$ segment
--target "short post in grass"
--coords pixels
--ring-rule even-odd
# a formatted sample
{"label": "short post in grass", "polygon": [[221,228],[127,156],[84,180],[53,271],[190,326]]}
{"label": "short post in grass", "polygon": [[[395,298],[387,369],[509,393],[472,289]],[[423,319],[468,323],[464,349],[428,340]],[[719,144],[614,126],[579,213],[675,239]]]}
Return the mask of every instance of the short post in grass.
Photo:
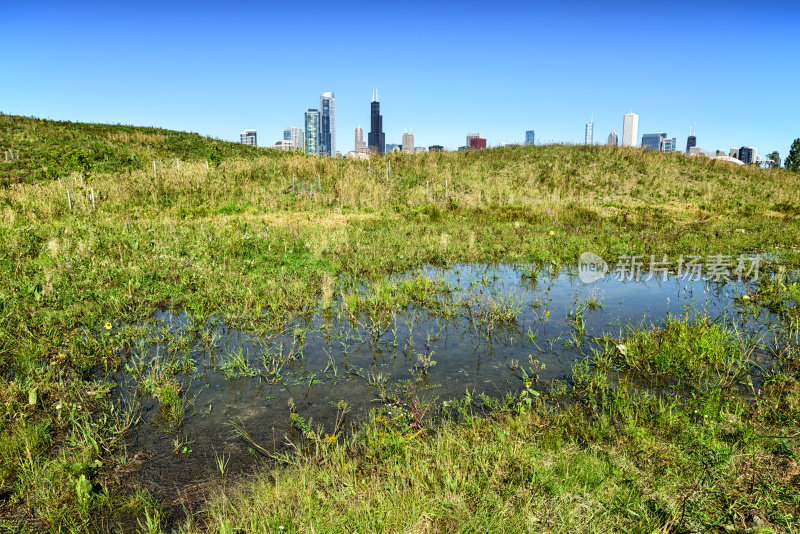
{"label": "short post in grass", "polygon": [[176,165],[177,169],[180,169],[180,162],[179,158],[176,158]]}
{"label": "short post in grass", "polygon": [[67,190],[68,206],[69,210],[71,210],[72,209],[71,198],[69,191],[70,190]]}
{"label": "short post in grass", "polygon": [[94,211],[95,207],[95,200],[93,188],[91,188],[91,198],[92,208]]}
{"label": "short post in grass", "polygon": [[318,175],[318,192],[321,192],[321,178],[319,172]]}
{"label": "short post in grass", "polygon": [[449,199],[448,198],[448,181],[449,180],[445,179],[445,200]]}
{"label": "short post in grass", "polygon": [[209,171],[209,167],[207,159],[205,162],[205,168],[207,172]]}
{"label": "short post in grass", "polygon": [[154,158],[153,162],[153,166],[154,178],[156,178],[157,177],[156,172],[156,162]]}
{"label": "short post in grass", "polygon": [[293,173],[292,178],[292,191],[294,194],[295,190],[295,176]]}
{"label": "short post in grass", "polygon": [[430,200],[429,199],[429,181],[430,180],[426,181],[426,201]]}
{"label": "short post in grass", "polygon": [[313,182],[310,186],[310,198],[314,199],[313,198],[314,194],[313,186]]}

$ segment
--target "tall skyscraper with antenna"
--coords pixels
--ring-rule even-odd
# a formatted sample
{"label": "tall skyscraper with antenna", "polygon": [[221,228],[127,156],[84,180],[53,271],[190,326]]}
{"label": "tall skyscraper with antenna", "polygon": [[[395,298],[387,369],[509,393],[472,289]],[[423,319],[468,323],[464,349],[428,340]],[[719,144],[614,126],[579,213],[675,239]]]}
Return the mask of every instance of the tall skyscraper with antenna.
{"label": "tall skyscraper with antenna", "polygon": [[[688,155],[691,151],[691,148],[696,147],[696,135],[692,133],[692,129],[690,126],[689,135],[687,139],[686,152]],[[696,132],[696,126],[695,128],[695,134]]]}
{"label": "tall skyscraper with antenna", "polygon": [[385,135],[382,129],[382,117],[380,113],[380,104],[378,98],[378,93],[377,89],[374,89],[371,104],[370,127],[370,131],[368,135],[368,146],[380,155],[385,154]]}
{"label": "tall skyscraper with antenna", "polygon": [[622,146],[636,147],[638,142],[638,122],[639,116],[632,112],[624,115],[623,131]]}

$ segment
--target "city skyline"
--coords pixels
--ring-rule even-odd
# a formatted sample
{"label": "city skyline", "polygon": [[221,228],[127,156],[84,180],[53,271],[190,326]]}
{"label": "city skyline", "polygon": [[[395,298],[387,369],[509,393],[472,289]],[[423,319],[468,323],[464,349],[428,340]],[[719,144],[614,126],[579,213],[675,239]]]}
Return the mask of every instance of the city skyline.
{"label": "city skyline", "polygon": [[[306,21],[318,15],[321,6],[313,2],[296,5],[252,6],[215,10],[203,5],[145,3],[135,12],[115,4],[89,4],[83,10],[60,4],[17,3],[6,6],[0,25],[0,49],[5,50],[4,80],[0,87],[0,110],[5,113],[74,121],[130,124],[184,130],[233,141],[243,128],[257,128],[262,145],[273,145],[287,125],[297,125],[305,109],[315,107],[322,91],[336,91],[335,128],[350,134],[358,123],[368,128],[365,102],[371,87],[380,86],[385,110],[383,126],[386,139],[399,144],[404,129],[413,124],[417,146],[463,147],[464,133],[480,128],[491,146],[513,142],[523,143],[525,130],[536,129],[537,143],[582,143],[585,136],[585,117],[594,111],[593,130],[605,135],[622,127],[620,116],[631,109],[639,115],[641,132],[686,132],[687,125],[697,123],[697,144],[707,151],[735,146],[757,146],[760,153],[787,153],[800,123],[800,108],[794,104],[800,66],[794,59],[798,5],[777,3],[779,14],[768,26],[753,25],[730,3],[705,3],[700,11],[663,12],[652,5],[598,5],[586,2],[571,6],[511,4],[483,11],[481,18],[451,2],[426,7],[424,17],[411,6],[401,13],[385,4],[365,10],[326,5],[327,21],[323,33],[296,43],[294,54],[261,53],[292,40]],[[407,42],[408,52],[419,58],[411,72],[399,68],[381,46],[367,47],[351,62],[354,38],[387,16],[399,16],[405,24],[391,26],[382,31],[381,42]],[[582,53],[583,36],[608,31],[612,51],[600,63]],[[670,54],[654,62],[650,50],[626,46],[656,33],[669,45]],[[764,83],[761,76],[743,76],[742,64],[781,72],[776,83]],[[242,55],[235,45],[244,32],[256,35],[255,53]],[[476,36],[493,44],[463,53],[463,42]],[[314,57],[324,41],[328,60],[312,64],[297,57]],[[536,45],[553,51],[545,55],[526,53],[532,34]],[[183,58],[178,64],[163,55],[163,49],[181,49]],[[736,66],[724,60],[735,49]],[[211,38],[196,29],[215,28]],[[349,135],[339,152],[351,150]],[[652,98],[654,88],[670,98]],[[247,92],[242,92],[241,79],[247,79]]]}

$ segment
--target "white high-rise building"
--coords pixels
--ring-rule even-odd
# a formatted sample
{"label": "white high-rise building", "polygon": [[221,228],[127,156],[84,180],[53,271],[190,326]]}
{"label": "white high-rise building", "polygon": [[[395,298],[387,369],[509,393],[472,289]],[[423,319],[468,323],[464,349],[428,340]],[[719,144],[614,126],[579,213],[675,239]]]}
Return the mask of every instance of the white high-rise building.
{"label": "white high-rise building", "polygon": [[257,146],[257,136],[256,129],[245,129],[240,134],[240,143],[248,145]]}
{"label": "white high-rise building", "polygon": [[299,127],[288,127],[284,129],[284,141],[291,141],[291,147],[294,149],[304,150],[303,129]]}
{"label": "white high-rise building", "polygon": [[588,122],[590,123],[586,123],[585,128],[585,145],[592,145],[593,143],[593,121]]}
{"label": "white high-rise building", "polygon": [[612,130],[608,137],[608,141],[607,144],[611,146],[617,146],[618,144],[618,138],[617,133],[613,130]]}
{"label": "white high-rise building", "polygon": [[355,136],[354,151],[357,152],[366,147],[363,138],[363,129],[359,124],[355,129]]}
{"label": "white high-rise building", "polygon": [[629,146],[636,147],[638,139],[638,122],[639,116],[634,113],[629,113],[624,115],[623,133],[622,146]]}
{"label": "white high-rise building", "polygon": [[414,153],[415,150],[414,145],[414,137],[413,132],[404,132],[402,139],[402,151]]}

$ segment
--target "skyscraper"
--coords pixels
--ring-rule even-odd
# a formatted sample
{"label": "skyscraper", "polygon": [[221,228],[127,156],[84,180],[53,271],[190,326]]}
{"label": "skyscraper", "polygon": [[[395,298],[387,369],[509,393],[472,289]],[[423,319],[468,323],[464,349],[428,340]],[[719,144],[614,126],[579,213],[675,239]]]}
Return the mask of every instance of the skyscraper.
{"label": "skyscraper", "polygon": [[638,126],[638,122],[639,116],[632,112],[624,115],[623,132],[622,146],[630,146],[634,147],[637,146]]}
{"label": "skyscraper", "polygon": [[245,129],[240,134],[240,143],[248,145],[257,146],[257,136],[256,129]]}
{"label": "skyscraper", "polygon": [[374,149],[379,155],[383,155],[385,151],[385,135],[382,129],[382,117],[380,113],[380,103],[379,103],[377,90],[374,90],[371,105],[371,110],[370,125],[371,129],[368,135],[368,144],[370,149]]}
{"label": "skyscraper", "polygon": [[612,130],[608,137],[607,144],[611,146],[617,146],[618,144],[618,138],[617,133],[613,130]]}
{"label": "skyscraper", "polygon": [[661,138],[666,138],[667,134],[663,132],[652,134],[643,134],[641,143],[641,147],[645,149],[652,150],[660,150],[661,142]]}
{"label": "skyscraper", "polygon": [[691,148],[696,147],[696,136],[694,135],[689,135],[687,139],[687,141],[686,150],[687,154],[691,152]]}
{"label": "skyscraper", "polygon": [[677,139],[673,137],[673,138],[666,137],[666,133],[661,139],[659,143],[659,151],[668,153],[675,152],[677,148]]}
{"label": "skyscraper", "polygon": [[323,92],[320,98],[320,116],[319,139],[319,151],[320,155],[330,157],[334,155],[336,151],[335,144],[335,101],[333,92]]}
{"label": "skyscraper", "polygon": [[585,145],[592,145],[593,143],[593,120],[588,123],[586,123],[585,128]]}
{"label": "skyscraper", "polygon": [[413,132],[409,131],[404,133],[402,137],[402,151],[414,153],[415,150],[414,145],[414,137]]}
{"label": "skyscraper", "polygon": [[302,150],[304,146],[303,135],[303,129],[299,127],[288,127],[284,129],[284,140],[290,141],[293,149],[298,150]]}
{"label": "skyscraper", "polygon": [[534,130],[530,130],[525,132],[525,145],[534,145],[535,143],[535,132]]}
{"label": "skyscraper", "polygon": [[747,164],[756,162],[758,158],[757,151],[757,147],[741,147],[738,151],[738,159],[744,163]]}
{"label": "skyscraper", "polygon": [[355,130],[355,134],[354,151],[357,152],[366,147],[363,140],[363,131],[362,126],[358,125]]}
{"label": "skyscraper", "polygon": [[306,154],[318,155],[318,149],[320,114],[317,109],[309,109],[305,114],[305,150]]}

